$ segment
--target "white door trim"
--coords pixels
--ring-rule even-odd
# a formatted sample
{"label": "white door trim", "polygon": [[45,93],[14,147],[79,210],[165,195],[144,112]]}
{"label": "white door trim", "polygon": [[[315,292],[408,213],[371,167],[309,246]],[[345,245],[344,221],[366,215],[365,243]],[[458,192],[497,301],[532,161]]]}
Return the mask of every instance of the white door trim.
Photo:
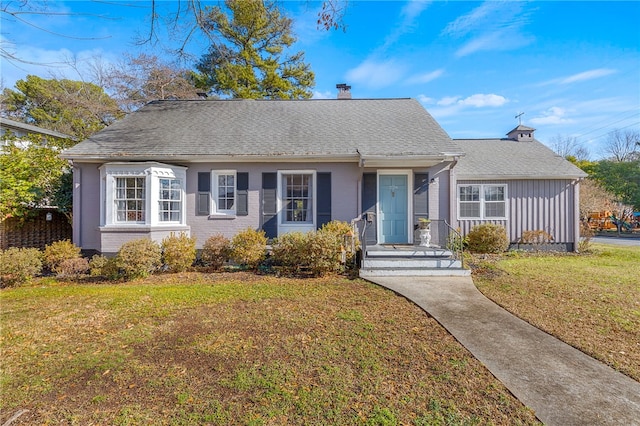
{"label": "white door trim", "polygon": [[385,169],[383,170],[378,170],[376,177],[376,216],[378,233],[377,231],[377,243],[380,244],[382,232],[382,227],[380,211],[380,184],[379,179],[381,175],[407,175],[407,232],[408,244],[413,244],[414,240],[413,235],[414,232],[413,227],[413,188],[414,184],[413,179],[413,169]]}

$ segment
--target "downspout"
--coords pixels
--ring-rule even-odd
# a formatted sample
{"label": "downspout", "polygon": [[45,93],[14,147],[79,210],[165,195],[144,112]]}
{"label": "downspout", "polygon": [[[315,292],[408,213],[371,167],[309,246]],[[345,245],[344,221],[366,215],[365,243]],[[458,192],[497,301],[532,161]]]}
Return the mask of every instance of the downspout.
{"label": "downspout", "polygon": [[450,207],[449,216],[449,222],[453,227],[454,222],[456,227],[458,227],[458,224],[455,218],[456,216],[455,212],[456,204],[456,186],[457,184],[455,174],[455,167],[460,157],[455,156],[453,161],[449,167],[449,209]]}
{"label": "downspout", "polygon": [[580,236],[581,222],[580,213],[580,181],[583,179],[578,179],[574,181],[574,243],[573,252],[578,252],[579,248]]}
{"label": "downspout", "polygon": [[72,239],[74,244],[79,247],[82,247],[82,226],[81,201],[81,169],[73,164],[73,177],[72,200]]}

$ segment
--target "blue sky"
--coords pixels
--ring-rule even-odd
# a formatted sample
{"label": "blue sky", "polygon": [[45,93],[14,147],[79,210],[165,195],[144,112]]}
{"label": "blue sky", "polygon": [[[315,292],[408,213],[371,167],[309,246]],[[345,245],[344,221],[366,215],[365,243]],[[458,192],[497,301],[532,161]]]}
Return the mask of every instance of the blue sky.
{"label": "blue sky", "polygon": [[[594,160],[602,155],[602,143],[608,132],[616,129],[640,131],[640,2],[518,1],[463,2],[459,1],[366,1],[350,0],[345,17],[346,31],[318,31],[315,23],[320,2],[280,1],[286,14],[294,19],[297,42],[294,49],[306,51],[305,59],[316,74],[315,98],[332,98],[336,96],[336,83],[351,84],[353,98],[409,97],[418,99],[453,138],[479,138],[502,137],[519,123],[515,115],[522,112],[522,124],[537,128],[536,137],[547,144],[556,136],[575,137],[589,150]],[[88,78],[87,60],[98,55],[107,63],[118,62],[126,52],[163,54],[161,45],[138,47],[133,42],[136,37],[144,37],[148,31],[149,3],[129,0],[104,2],[69,1],[49,2],[41,10],[47,14],[25,16],[33,26],[2,18],[2,43],[25,61],[50,64],[46,67],[25,63],[2,62],[2,84],[11,89],[17,80],[31,74],[47,77]],[[197,58],[206,48],[204,44],[195,42],[188,47]],[[76,61],[78,72],[63,64],[70,59]],[[171,9],[176,3],[162,1],[159,7]]]}

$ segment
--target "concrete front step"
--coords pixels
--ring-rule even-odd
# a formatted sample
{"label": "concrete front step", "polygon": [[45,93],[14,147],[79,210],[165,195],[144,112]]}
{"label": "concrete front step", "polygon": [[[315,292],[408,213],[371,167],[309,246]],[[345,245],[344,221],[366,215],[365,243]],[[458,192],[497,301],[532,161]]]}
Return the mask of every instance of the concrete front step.
{"label": "concrete front step", "polygon": [[363,266],[360,271],[360,276],[364,278],[371,277],[398,276],[470,276],[470,271],[462,268],[462,262],[454,258],[451,251],[437,247],[426,247],[403,245],[393,245],[391,246],[373,246],[368,248],[366,257],[363,262]]}
{"label": "concrete front step", "polygon": [[455,268],[434,268],[412,269],[384,268],[361,268],[358,275],[362,278],[384,277],[403,276],[403,277],[420,276],[468,276],[472,273],[469,269]]}
{"label": "concrete front step", "polygon": [[447,257],[415,257],[411,258],[405,257],[400,258],[382,257],[369,257],[363,260],[363,268],[371,269],[382,268],[414,269],[447,268],[461,268],[461,261]]}
{"label": "concrete front step", "polygon": [[384,249],[376,248],[367,250],[367,258],[378,257],[389,257],[398,258],[396,257],[405,258],[403,257],[413,258],[417,257],[422,258],[426,257],[430,258],[437,257],[452,257],[452,252],[448,250],[439,248],[426,248],[415,246],[406,246],[398,249]]}

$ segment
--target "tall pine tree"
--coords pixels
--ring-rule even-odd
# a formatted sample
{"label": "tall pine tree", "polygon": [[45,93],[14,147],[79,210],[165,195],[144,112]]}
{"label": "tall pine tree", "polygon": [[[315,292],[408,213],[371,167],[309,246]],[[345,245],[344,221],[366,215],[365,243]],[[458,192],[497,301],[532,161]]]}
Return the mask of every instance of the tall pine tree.
{"label": "tall pine tree", "polygon": [[315,77],[308,64],[304,62],[304,51],[289,55],[289,49],[296,40],[291,31],[292,20],[282,16],[275,3],[249,0],[225,0],[225,10],[219,6],[209,8],[202,24],[204,29],[219,36],[196,66],[200,74],[198,78],[199,86],[220,95],[238,98],[261,99],[302,99],[311,97]]}

